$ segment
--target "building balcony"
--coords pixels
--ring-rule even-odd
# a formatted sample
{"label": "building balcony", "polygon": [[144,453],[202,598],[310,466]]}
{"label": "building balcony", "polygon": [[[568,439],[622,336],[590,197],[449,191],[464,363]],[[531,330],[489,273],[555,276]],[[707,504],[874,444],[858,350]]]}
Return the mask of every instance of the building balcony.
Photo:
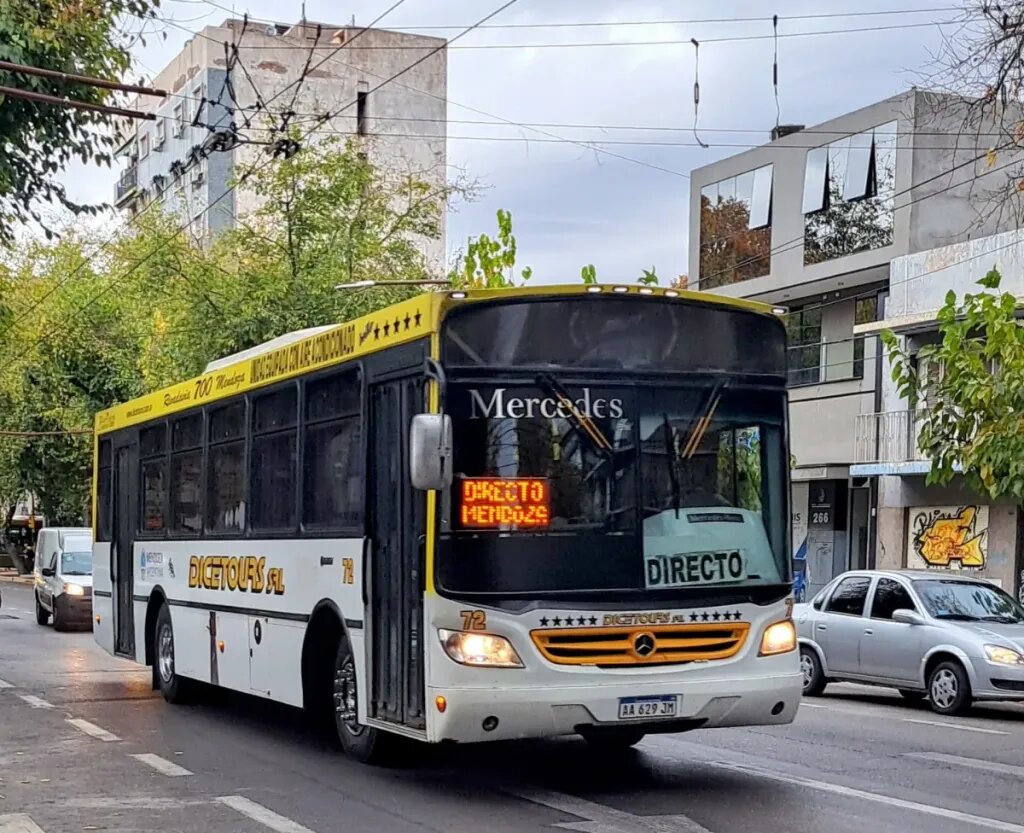
{"label": "building balcony", "polygon": [[120,206],[129,200],[137,191],[138,186],[137,167],[132,166],[124,170],[119,180],[115,186],[115,198],[114,202],[116,206]]}
{"label": "building balcony", "polygon": [[851,468],[851,475],[858,476],[913,474],[924,474],[928,472],[931,464],[919,449],[918,440],[924,410],[902,410],[858,415],[855,427],[854,464]]}

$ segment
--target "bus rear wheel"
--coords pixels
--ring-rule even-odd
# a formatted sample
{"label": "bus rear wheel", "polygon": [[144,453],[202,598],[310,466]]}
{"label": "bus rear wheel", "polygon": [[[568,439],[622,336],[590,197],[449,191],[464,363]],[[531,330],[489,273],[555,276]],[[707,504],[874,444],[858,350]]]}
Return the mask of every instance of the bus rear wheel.
{"label": "bus rear wheel", "polygon": [[178,704],[187,701],[190,688],[190,681],[177,675],[175,669],[174,636],[169,608],[165,602],[161,607],[157,617],[154,636],[155,656],[154,664],[157,686],[167,703]]}
{"label": "bus rear wheel", "polygon": [[347,756],[364,763],[379,764],[386,762],[393,738],[374,728],[358,722],[358,687],[353,653],[346,637],[342,635],[337,649],[332,677],[331,702],[334,726],[338,741]]}

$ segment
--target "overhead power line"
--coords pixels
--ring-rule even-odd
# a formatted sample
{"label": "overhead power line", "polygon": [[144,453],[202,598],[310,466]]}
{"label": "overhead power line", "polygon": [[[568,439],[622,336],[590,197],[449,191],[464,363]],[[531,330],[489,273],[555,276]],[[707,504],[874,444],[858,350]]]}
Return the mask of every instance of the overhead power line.
{"label": "overhead power line", "polygon": [[72,74],[59,71],[0,60],[0,70],[9,72],[48,78],[62,81],[66,83],[72,83],[117,91],[165,98],[169,94],[164,90],[135,85],[128,85],[113,81],[87,76]]}
{"label": "overhead power line", "polygon": [[70,98],[57,96],[16,88],[0,85],[0,96],[5,96],[58,106],[90,111],[136,119],[149,120],[155,119],[154,114],[101,104],[86,102]]}

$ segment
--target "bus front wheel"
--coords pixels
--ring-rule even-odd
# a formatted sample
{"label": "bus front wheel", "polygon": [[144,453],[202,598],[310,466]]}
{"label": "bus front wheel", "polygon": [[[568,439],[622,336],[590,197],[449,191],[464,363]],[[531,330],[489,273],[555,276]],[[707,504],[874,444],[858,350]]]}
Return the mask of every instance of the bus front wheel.
{"label": "bus front wheel", "polygon": [[348,640],[342,635],[337,649],[332,680],[331,704],[336,734],[339,742],[347,756],[364,763],[384,763],[391,737],[375,728],[361,724],[358,720],[358,690],[354,659]]}
{"label": "bus front wheel", "polygon": [[155,654],[155,662],[157,685],[166,701],[173,704],[186,702],[189,688],[189,680],[178,676],[175,671],[174,634],[168,605],[164,603],[161,607],[157,617],[154,636]]}

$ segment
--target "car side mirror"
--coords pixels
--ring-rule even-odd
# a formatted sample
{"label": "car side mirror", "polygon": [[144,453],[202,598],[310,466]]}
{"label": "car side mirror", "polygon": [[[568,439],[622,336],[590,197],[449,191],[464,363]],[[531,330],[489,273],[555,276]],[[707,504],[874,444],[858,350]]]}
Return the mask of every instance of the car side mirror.
{"label": "car side mirror", "polygon": [[448,488],[452,482],[452,427],[451,418],[445,414],[417,414],[411,421],[409,442],[410,476],[413,487],[420,490],[438,490]]}
{"label": "car side mirror", "polygon": [[56,572],[55,568],[51,567],[45,567],[41,569],[41,574],[45,577],[53,577]]}
{"label": "car side mirror", "polygon": [[893,621],[911,625],[923,625],[925,621],[923,617],[916,611],[907,609],[898,609],[893,612],[892,617]]}

